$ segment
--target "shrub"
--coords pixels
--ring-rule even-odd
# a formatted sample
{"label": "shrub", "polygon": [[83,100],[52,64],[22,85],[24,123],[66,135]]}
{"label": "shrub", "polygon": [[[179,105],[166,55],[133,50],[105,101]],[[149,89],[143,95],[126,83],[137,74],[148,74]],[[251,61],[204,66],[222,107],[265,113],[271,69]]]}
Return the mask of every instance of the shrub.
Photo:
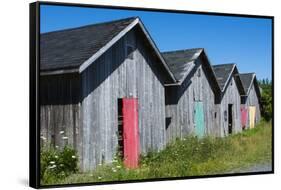
{"label": "shrub", "polygon": [[41,181],[42,183],[46,183],[51,181],[55,181],[55,180],[64,178],[71,174],[72,174],[78,171],[78,158],[77,153],[73,148],[66,146],[62,149],[50,148],[45,147],[41,148],[40,157],[40,173]]}

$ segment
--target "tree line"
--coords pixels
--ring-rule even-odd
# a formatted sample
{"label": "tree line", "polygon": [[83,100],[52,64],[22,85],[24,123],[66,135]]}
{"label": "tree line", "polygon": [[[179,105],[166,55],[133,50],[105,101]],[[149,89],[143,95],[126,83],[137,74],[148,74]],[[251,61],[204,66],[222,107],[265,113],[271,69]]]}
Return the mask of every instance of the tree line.
{"label": "tree line", "polygon": [[265,79],[259,80],[258,82],[261,89],[261,113],[264,118],[268,121],[272,119],[272,80],[270,80],[267,78]]}

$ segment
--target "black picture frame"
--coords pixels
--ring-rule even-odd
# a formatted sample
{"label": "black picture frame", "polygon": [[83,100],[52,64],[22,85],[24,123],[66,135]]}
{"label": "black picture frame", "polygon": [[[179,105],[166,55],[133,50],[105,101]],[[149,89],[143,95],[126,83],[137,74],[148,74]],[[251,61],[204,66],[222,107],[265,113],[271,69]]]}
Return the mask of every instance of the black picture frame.
{"label": "black picture frame", "polygon": [[29,95],[29,109],[30,107],[29,116],[29,124],[30,122],[29,132],[29,185],[34,188],[68,187],[79,186],[97,185],[112,184],[127,183],[140,182],[155,181],[178,180],[201,178],[226,177],[239,176],[251,175],[270,174],[274,174],[274,96],[272,98],[272,107],[273,111],[272,122],[272,170],[264,172],[235,173],[229,174],[223,174],[213,175],[185,177],[162,178],[156,179],[134,180],[104,182],[82,183],[75,184],[53,185],[44,186],[40,185],[40,117],[40,99],[39,95],[40,83],[40,33],[40,5],[50,5],[63,6],[76,7],[99,8],[105,8],[123,10],[137,10],[158,12],[181,13],[188,13],[204,15],[229,16],[235,17],[256,18],[262,18],[271,19],[272,25],[272,87],[272,94],[274,95],[274,17],[272,16],[257,15],[237,14],[229,13],[207,12],[184,10],[171,10],[151,8],[133,7],[117,6],[99,5],[87,4],[71,3],[49,2],[39,2],[30,3],[29,33],[30,43],[29,51],[30,53],[30,63],[29,68],[30,72],[29,81],[30,88]]}

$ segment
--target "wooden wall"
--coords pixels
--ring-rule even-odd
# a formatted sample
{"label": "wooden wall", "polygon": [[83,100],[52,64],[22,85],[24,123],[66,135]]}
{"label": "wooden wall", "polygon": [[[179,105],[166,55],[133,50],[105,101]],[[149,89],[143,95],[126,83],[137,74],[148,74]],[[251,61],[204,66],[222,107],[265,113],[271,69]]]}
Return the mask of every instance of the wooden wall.
{"label": "wooden wall", "polygon": [[[81,156],[83,160],[81,168],[85,171],[93,169],[99,164],[111,162],[116,152],[118,143],[117,141],[118,121],[117,117],[118,111],[118,98],[128,97],[132,96],[138,98],[140,149],[142,153],[146,153],[151,150],[158,151],[162,149],[165,145],[166,140],[165,131],[165,112],[164,79],[160,76],[166,76],[166,74],[160,73],[161,67],[156,59],[152,54],[152,50],[148,49],[147,42],[144,41],[145,37],[140,35],[135,29],[120,40],[82,73],[82,104],[81,109],[83,132],[82,142],[83,146]],[[132,53],[127,55],[130,51],[127,46],[128,43],[133,50]]]}
{"label": "wooden wall", "polygon": [[[226,90],[225,91],[222,95],[222,97],[220,102],[221,103],[216,105],[218,113],[219,113],[217,119],[217,123],[220,127],[220,132],[219,136],[224,137],[224,136],[228,136],[228,107],[229,104],[233,104],[233,133],[237,133],[241,131],[242,131],[241,118],[240,106],[241,102],[240,94],[237,87],[234,77],[233,76],[229,82],[230,84],[228,85]],[[226,115],[227,117],[225,117],[225,113]]]}
{"label": "wooden wall", "polygon": [[218,129],[214,122],[214,117],[216,109],[215,104],[215,96],[213,91],[211,87],[211,80],[208,76],[205,67],[202,66],[203,62],[201,58],[196,60],[195,66],[196,68],[187,76],[185,80],[181,86],[174,86],[166,87],[166,124],[167,142],[173,141],[176,137],[181,138],[185,137],[187,135],[194,134],[195,125],[194,124],[194,101],[202,101],[203,103],[204,114],[205,124],[205,134],[207,135],[218,136]]}
{"label": "wooden wall", "polygon": [[40,123],[42,140],[40,141],[43,143],[51,144],[55,146],[62,147],[67,144],[73,146],[74,148],[78,148],[80,139],[79,137],[81,122],[80,124],[81,118],[80,109],[81,105],[79,101],[80,99],[80,80],[78,74],[67,74],[65,75],[43,76],[40,77]]}

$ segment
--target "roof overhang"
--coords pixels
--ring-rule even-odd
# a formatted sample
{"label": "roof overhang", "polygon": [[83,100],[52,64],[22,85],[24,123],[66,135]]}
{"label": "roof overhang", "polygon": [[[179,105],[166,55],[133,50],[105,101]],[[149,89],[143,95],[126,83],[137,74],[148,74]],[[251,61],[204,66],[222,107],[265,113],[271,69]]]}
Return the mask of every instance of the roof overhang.
{"label": "roof overhang", "polygon": [[79,68],[74,68],[76,69],[62,69],[56,70],[46,71],[42,71],[40,72],[40,76],[52,75],[67,74],[75,73],[79,73]]}

